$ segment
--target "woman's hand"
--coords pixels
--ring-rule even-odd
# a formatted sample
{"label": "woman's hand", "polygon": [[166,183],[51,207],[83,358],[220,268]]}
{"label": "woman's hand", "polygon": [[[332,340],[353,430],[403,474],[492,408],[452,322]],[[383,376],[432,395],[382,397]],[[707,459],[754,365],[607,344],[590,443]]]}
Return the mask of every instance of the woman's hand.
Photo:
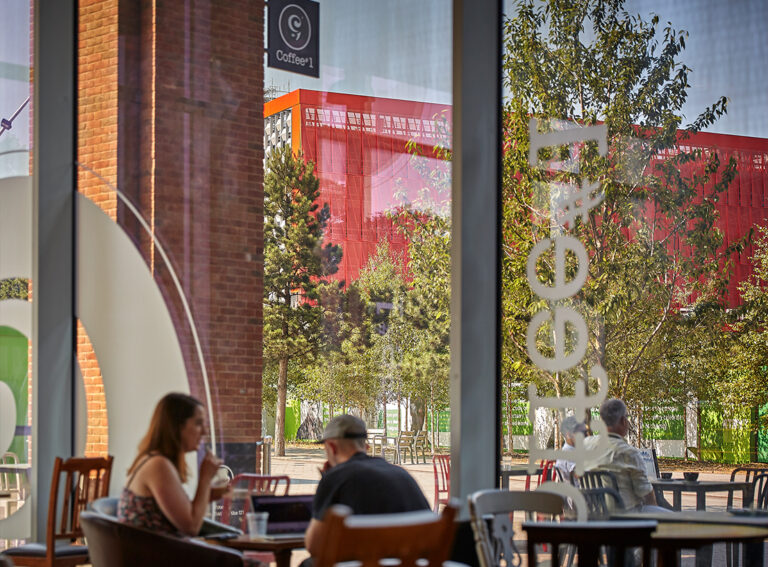
{"label": "woman's hand", "polygon": [[223,461],[209,451],[207,451],[201,463],[199,474],[199,482],[209,485]]}

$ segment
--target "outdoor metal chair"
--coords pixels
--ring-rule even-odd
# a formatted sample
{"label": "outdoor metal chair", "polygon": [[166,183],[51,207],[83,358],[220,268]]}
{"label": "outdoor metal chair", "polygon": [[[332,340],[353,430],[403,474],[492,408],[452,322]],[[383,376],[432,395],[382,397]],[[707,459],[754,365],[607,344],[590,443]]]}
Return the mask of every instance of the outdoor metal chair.
{"label": "outdoor metal chair", "polygon": [[450,455],[434,455],[432,458],[435,491],[434,494],[434,510],[438,512],[440,504],[448,505],[450,498],[450,480],[451,466]]}
{"label": "outdoor metal chair", "polygon": [[419,452],[421,452],[423,462],[425,465],[427,461],[426,457],[427,453],[432,451],[428,433],[426,430],[422,430],[417,432],[412,444],[412,450],[415,456],[416,463],[418,464],[418,460]]}
{"label": "outdoor metal chair", "polygon": [[[9,471],[7,472],[0,472],[0,519],[8,517],[24,503],[26,497],[25,490],[24,473],[17,471]],[[19,461],[18,456],[12,452],[5,452],[0,459],[0,465],[18,465]]]}
{"label": "outdoor metal chair", "polygon": [[[545,482],[556,480],[556,475],[555,460],[540,460],[540,472],[537,476],[536,481],[536,488]],[[525,483],[525,490],[530,490],[531,480],[531,476],[527,475]]]}
{"label": "outdoor metal chair", "polygon": [[606,487],[611,488],[618,493],[619,489],[618,482],[613,472],[605,470],[593,470],[589,471],[585,471],[579,478],[580,488],[583,490]]}
{"label": "outdoor metal chair", "polygon": [[588,505],[588,516],[589,520],[608,520],[613,512],[617,512],[624,511],[625,507],[623,500],[618,492],[612,488],[605,486],[597,488],[583,489],[582,492]]}
{"label": "outdoor metal chair", "polygon": [[331,506],[324,520],[325,529],[322,544],[314,558],[314,566],[319,567],[331,567],[341,563],[356,562],[365,567],[376,567],[395,564],[401,567],[440,567],[449,559],[456,528],[454,520],[458,508],[449,504],[440,515],[425,511],[380,515],[353,516],[349,507],[339,505]]}
{"label": "outdoor metal chair", "polygon": [[494,489],[477,491],[469,496],[469,507],[471,524],[475,538],[476,551],[481,567],[498,567],[503,564],[509,566],[522,565],[522,560],[514,536],[514,512],[521,512],[528,518],[533,518],[532,514],[545,514],[548,520],[562,517],[564,513],[564,499],[557,494],[526,491],[513,491]]}
{"label": "outdoor metal chair", "polygon": [[[744,482],[753,483],[754,487],[754,480],[757,475],[768,473],[768,468],[746,467],[737,467],[731,472],[730,479],[731,482]],[[733,498],[734,494],[733,490],[728,492],[727,508],[730,508],[734,506]],[[753,499],[755,495],[754,490],[751,494],[752,498],[742,502],[742,507],[745,508],[752,506]]]}
{"label": "outdoor metal chair", "polygon": [[[742,467],[732,470],[731,477],[731,482],[743,475],[744,481],[752,483],[751,498],[750,506],[744,505],[742,507],[751,507],[762,510],[768,510],[768,469]],[[735,566],[739,564],[739,558],[742,548],[741,544],[735,544],[730,542],[726,542],[726,563],[727,567]],[[732,502],[732,492],[729,492],[728,499],[728,506],[730,509]]]}
{"label": "outdoor metal chair", "polygon": [[405,452],[408,452],[411,464],[414,464],[414,456],[413,445],[415,436],[413,431],[400,431],[395,444],[397,453],[397,463],[404,464],[403,456]]}

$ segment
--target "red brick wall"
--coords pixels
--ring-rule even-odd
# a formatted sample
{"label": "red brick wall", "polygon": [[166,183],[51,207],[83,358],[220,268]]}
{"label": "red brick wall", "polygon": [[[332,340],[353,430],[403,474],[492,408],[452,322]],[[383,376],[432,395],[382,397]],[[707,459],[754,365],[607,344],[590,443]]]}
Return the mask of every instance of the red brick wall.
{"label": "red brick wall", "polygon": [[[261,436],[263,212],[263,3],[259,1],[178,0],[140,3],[134,0],[80,1],[80,159],[115,184],[137,205],[169,256],[195,319],[210,384],[218,443],[252,443]],[[205,401],[203,377],[187,317],[169,271],[152,242],[130,213],[102,183],[80,172],[79,187],[123,226],[144,255],[166,300],[180,338],[192,393]],[[89,412],[89,451],[103,441],[97,427],[107,421],[90,409],[97,406],[95,382],[91,390],[86,377]],[[82,336],[80,361],[84,374],[96,363]]]}
{"label": "red brick wall", "polygon": [[[118,112],[117,99],[118,55],[118,0],[79,0],[78,70],[78,161],[92,170],[114,186],[117,182],[116,174],[118,166],[117,154],[118,140],[117,134]],[[95,353],[83,325],[77,322],[77,355],[85,387],[88,423],[85,453],[89,456],[106,455],[108,438],[106,402],[101,374]],[[100,206],[111,218],[116,219],[117,213],[116,193],[110,186],[94,174],[78,166],[78,190]]]}

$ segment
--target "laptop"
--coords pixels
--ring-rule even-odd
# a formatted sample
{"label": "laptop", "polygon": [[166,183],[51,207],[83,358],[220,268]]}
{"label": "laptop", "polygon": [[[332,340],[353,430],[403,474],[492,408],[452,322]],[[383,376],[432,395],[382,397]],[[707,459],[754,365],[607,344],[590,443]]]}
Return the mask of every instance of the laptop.
{"label": "laptop", "polygon": [[252,512],[265,512],[269,514],[267,525],[267,538],[274,539],[290,539],[304,536],[312,517],[312,503],[315,495],[289,495],[283,496],[251,495]]}

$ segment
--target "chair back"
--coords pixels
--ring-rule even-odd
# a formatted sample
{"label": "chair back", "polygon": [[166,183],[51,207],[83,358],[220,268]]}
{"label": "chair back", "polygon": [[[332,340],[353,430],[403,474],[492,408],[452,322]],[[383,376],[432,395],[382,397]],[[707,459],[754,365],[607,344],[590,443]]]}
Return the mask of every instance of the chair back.
{"label": "chair back", "polygon": [[440,504],[447,504],[450,497],[450,478],[451,466],[450,455],[434,455],[432,458],[435,491],[434,496],[434,510],[438,512]]}
{"label": "chair back", "polygon": [[[287,495],[290,487],[290,477],[283,475],[265,475],[249,473],[241,473],[234,477],[231,485],[237,496],[237,500],[243,499],[242,507],[242,515],[239,519],[240,529],[244,531],[247,529],[246,513],[250,510],[251,502],[250,495]],[[232,504],[233,499],[225,498],[222,502],[220,520],[226,524],[231,524]]]}
{"label": "chair back", "polygon": [[622,511],[626,508],[623,500],[618,492],[612,488],[604,486],[597,488],[583,489],[582,493],[587,503],[589,520],[608,520],[612,513]]}
{"label": "chair back", "polygon": [[[754,488],[755,477],[759,475],[768,473],[768,468],[746,467],[737,467],[731,472],[730,481],[732,482],[736,481],[752,483]],[[728,493],[727,508],[733,507],[733,499],[734,491],[729,491]],[[746,508],[752,505],[752,501],[742,502],[742,507]],[[753,497],[757,495],[757,491],[753,491]]]}
{"label": "chair back", "polygon": [[[14,495],[19,499],[24,499],[24,484],[21,479],[23,472],[0,472],[0,493],[13,496]],[[18,465],[19,461],[18,456],[12,452],[5,452],[0,459],[0,464],[5,465]]]}
{"label": "chair back", "polygon": [[[546,482],[555,480],[556,476],[555,460],[541,460],[539,466],[540,471],[537,475],[536,484],[536,488]],[[531,476],[527,474],[525,482],[525,490],[530,490],[531,486]]]}
{"label": "chair back", "polygon": [[469,507],[471,523],[474,535],[477,554],[481,567],[496,567],[503,562],[507,565],[521,565],[521,557],[514,540],[514,512],[521,512],[529,516],[533,513],[546,514],[549,521],[556,517],[562,517],[564,512],[564,499],[557,494],[525,491],[512,491],[493,489],[474,492],[469,498]]}
{"label": "chair back", "polygon": [[90,563],[95,567],[164,567],[176,565],[182,565],[186,567],[242,567],[243,563],[242,555],[235,551],[219,546],[210,545],[198,540],[177,537],[121,523],[115,518],[94,512],[83,512],[80,517],[83,530],[88,541]]}
{"label": "chair back", "polygon": [[532,567],[537,565],[538,547],[542,544],[552,544],[548,549],[551,554],[551,565],[561,565],[560,544],[576,545],[579,567],[599,567],[602,547],[609,547],[615,551],[609,564],[616,567],[623,567],[627,564],[625,550],[638,547],[643,548],[643,566],[650,565],[650,551],[651,535],[657,525],[657,521],[597,521],[595,522],[565,522],[561,523],[545,522],[525,522],[522,527],[527,533],[528,565]]}
{"label": "chair back", "polygon": [[332,506],[325,515],[323,544],[314,558],[315,567],[331,567],[340,563],[350,561],[358,562],[364,567],[378,567],[383,564],[391,564],[396,560],[399,567],[440,566],[449,559],[456,527],[454,520],[457,508],[449,504],[440,515],[427,511],[410,512],[397,514],[353,516],[350,508],[339,505]]}
{"label": "chair back", "polygon": [[52,551],[55,539],[75,540],[82,537],[83,533],[79,521],[80,515],[90,503],[108,495],[113,456],[102,458],[87,458],[73,457],[64,461],[59,456],[55,459],[49,506],[47,529],[47,547]]}
{"label": "chair back", "polygon": [[753,503],[753,507],[757,509],[764,510],[768,509],[768,473],[761,473],[763,474],[758,474],[752,477]]}
{"label": "chair back", "polygon": [[603,470],[592,470],[590,471],[585,471],[579,478],[580,488],[583,490],[606,487],[611,488],[618,493],[619,489],[617,480],[615,476],[611,471]]}

